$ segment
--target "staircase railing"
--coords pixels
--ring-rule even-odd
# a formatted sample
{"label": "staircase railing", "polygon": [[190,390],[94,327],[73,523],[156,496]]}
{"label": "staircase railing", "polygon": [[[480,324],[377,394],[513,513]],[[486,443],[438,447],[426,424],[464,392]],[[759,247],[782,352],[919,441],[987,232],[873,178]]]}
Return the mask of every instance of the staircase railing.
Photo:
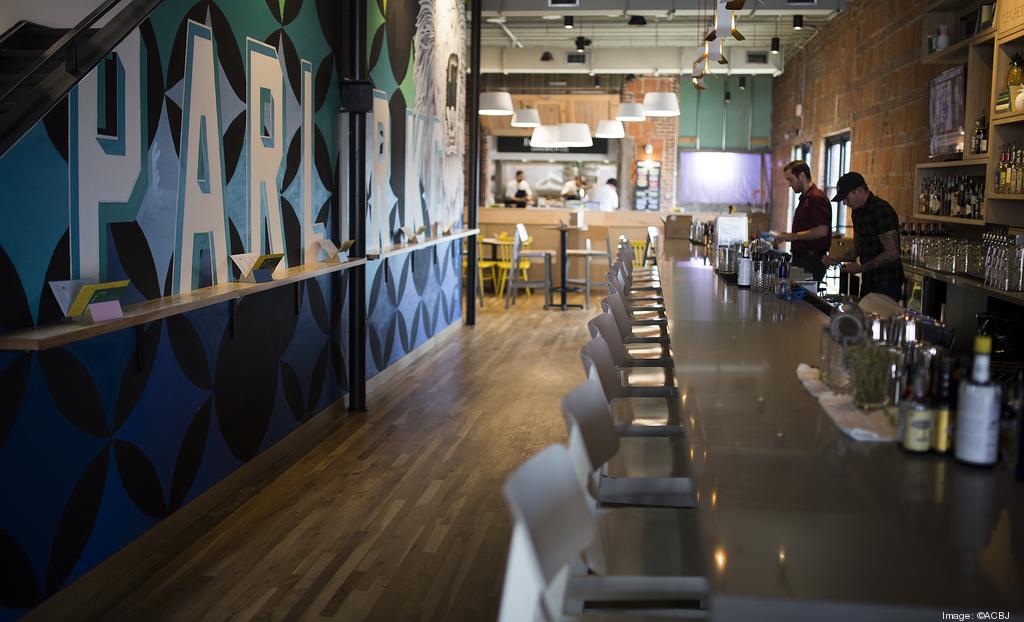
{"label": "staircase railing", "polygon": [[[65,34],[44,52],[42,56],[20,73],[18,78],[0,95],[0,105],[7,103],[20,87],[55,57],[64,52],[65,63],[55,68],[33,89],[15,101],[6,114],[0,115],[0,156],[7,152],[34,124],[57,105],[70,89],[149,16],[164,0],[107,0]],[[127,6],[113,16],[110,21],[86,38],[82,36],[117,6],[127,2]]]}

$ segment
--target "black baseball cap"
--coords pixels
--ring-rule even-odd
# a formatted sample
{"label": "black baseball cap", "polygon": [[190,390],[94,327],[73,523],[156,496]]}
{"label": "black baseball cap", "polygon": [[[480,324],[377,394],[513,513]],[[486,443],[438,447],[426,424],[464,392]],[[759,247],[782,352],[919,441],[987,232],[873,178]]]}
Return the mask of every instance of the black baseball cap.
{"label": "black baseball cap", "polygon": [[832,202],[842,202],[850,192],[860,187],[868,188],[864,178],[860,173],[854,172],[850,172],[841,176],[837,182],[836,191],[836,196],[832,198]]}

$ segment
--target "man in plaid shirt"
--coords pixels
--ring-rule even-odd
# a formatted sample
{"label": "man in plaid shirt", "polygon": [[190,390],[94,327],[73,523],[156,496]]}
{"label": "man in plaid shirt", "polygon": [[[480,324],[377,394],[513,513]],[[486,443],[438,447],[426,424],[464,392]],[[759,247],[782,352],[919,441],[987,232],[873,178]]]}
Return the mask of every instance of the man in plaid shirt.
{"label": "man in plaid shirt", "polygon": [[823,258],[823,263],[830,265],[845,262],[841,270],[846,273],[862,273],[861,296],[874,292],[884,294],[898,301],[902,299],[904,276],[902,263],[900,259],[899,220],[895,211],[889,203],[870,192],[862,175],[852,171],[839,178],[834,202],[844,202],[851,208],[854,231],[854,247],[838,258],[829,254]]}

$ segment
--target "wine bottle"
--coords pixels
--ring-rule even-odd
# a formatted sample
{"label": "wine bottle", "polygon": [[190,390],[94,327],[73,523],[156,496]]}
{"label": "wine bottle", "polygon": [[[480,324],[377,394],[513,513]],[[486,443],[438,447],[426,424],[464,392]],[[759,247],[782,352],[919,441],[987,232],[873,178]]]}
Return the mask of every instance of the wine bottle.
{"label": "wine bottle", "polygon": [[966,463],[985,466],[994,465],[997,459],[1000,421],[1001,391],[999,386],[990,382],[990,361],[992,341],[990,336],[979,336],[975,338],[974,356],[971,377],[960,384],[954,450],[957,459]]}

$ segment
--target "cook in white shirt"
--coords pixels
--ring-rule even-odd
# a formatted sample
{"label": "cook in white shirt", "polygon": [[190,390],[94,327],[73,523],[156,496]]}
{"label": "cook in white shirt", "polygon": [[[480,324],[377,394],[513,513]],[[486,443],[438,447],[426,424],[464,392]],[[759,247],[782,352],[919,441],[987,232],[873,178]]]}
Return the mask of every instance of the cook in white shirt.
{"label": "cook in white shirt", "polygon": [[595,187],[589,200],[599,202],[601,212],[610,212],[618,209],[619,205],[618,188],[618,181],[614,178],[609,178],[606,183]]}
{"label": "cook in white shirt", "polygon": [[564,199],[571,200],[581,199],[584,193],[583,190],[584,183],[582,177],[578,176],[565,182],[562,188],[560,194]]}
{"label": "cook in white shirt", "polygon": [[522,206],[533,202],[533,194],[532,189],[529,184],[525,179],[525,172],[516,170],[515,179],[506,184],[505,193],[506,200],[521,203]]}

